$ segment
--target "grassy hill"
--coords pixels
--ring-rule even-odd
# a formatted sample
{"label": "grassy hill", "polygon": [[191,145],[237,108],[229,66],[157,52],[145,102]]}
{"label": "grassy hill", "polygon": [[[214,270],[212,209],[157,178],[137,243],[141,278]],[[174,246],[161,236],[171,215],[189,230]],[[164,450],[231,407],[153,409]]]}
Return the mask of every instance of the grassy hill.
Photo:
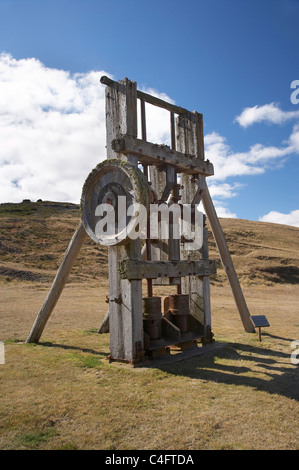
{"label": "grassy hill", "polygon": [[[234,265],[241,282],[246,285],[261,284],[269,285],[279,283],[289,283],[294,284],[299,283],[299,228],[285,225],[252,221],[240,219],[232,219],[224,218],[220,220]],[[210,233],[210,257],[215,259],[219,258],[215,243]],[[225,276],[219,261],[217,278],[222,282]]]}
{"label": "grassy hill", "polygon": [[[0,273],[1,279],[7,282],[14,280],[21,280],[47,282],[53,278],[59,265],[70,240],[80,219],[79,205],[44,201],[33,202],[25,201],[18,204],[0,204]],[[237,273],[243,285],[260,284],[270,285],[277,283],[299,283],[299,228],[289,226],[236,219],[221,219],[221,223]],[[105,247],[98,246],[88,238],[71,273],[69,282],[81,282],[87,280],[91,281],[102,276],[107,276],[107,251]],[[212,234],[210,232],[210,257],[217,260],[217,276],[213,278],[212,282],[223,283],[226,279]]]}
{"label": "grassy hill", "polygon": [[[217,349],[212,353],[206,353],[206,345],[201,348],[201,355],[163,366],[156,363],[149,367],[132,368],[125,364],[109,363],[109,333],[98,335],[98,329],[107,311],[106,296],[108,292],[107,250],[87,238],[72,271],[68,282],[49,320],[38,345],[24,343],[49,290],[50,285],[80,218],[79,207],[73,204],[38,201],[34,203],[27,201],[19,204],[0,204],[0,340],[5,344],[5,364],[0,364],[1,399],[0,404],[0,449],[79,450],[158,450],[203,450],[248,450],[265,449],[298,450],[299,367],[291,362],[292,345],[299,340],[298,289],[299,228],[234,219],[221,219],[222,225],[251,315],[265,314],[271,326],[263,330],[261,343],[257,335],[244,332],[224,271],[219,260],[217,277],[212,280],[211,291],[212,328]],[[211,235],[210,240],[210,257],[220,260]]]}
{"label": "grassy hill", "polygon": [[[60,264],[65,251],[80,220],[79,206],[71,203],[60,203],[45,201],[34,202],[24,201],[18,204],[6,203],[0,205],[0,277],[6,282],[17,280],[27,281],[48,282],[53,279]],[[69,278],[69,282],[81,282],[87,279],[92,280],[99,277],[107,275],[107,250],[96,245],[91,239],[87,238]]]}

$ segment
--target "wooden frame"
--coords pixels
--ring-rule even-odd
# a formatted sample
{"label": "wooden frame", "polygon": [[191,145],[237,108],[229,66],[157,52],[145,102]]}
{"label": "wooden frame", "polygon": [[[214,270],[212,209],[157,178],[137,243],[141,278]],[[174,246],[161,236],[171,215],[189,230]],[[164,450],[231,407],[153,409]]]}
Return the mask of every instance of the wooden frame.
{"label": "wooden frame", "polygon": [[[246,331],[251,332],[255,331],[229,252],[215,209],[206,184],[206,177],[213,174],[213,165],[204,157],[203,128],[203,118],[200,113],[192,112],[137,90],[136,82],[126,79],[116,82],[107,77],[102,77],[101,82],[106,85],[106,125],[107,159],[115,159],[126,160],[137,166],[141,163],[145,174],[148,176],[153,193],[158,202],[165,202],[170,196],[174,202],[196,205],[202,200],[206,214],[209,220],[219,253],[229,281],[240,316]],[[187,250],[184,241],[173,238],[156,242],[147,239],[145,248],[146,260],[142,260],[141,240],[130,241],[125,245],[109,247],[109,312],[104,321],[106,332],[109,318],[110,344],[110,359],[135,363],[143,359],[144,351],[144,338],[142,304],[142,279],[147,278],[148,297],[153,296],[153,286],[157,284],[176,285],[178,294],[189,294],[190,301],[191,324],[195,324],[194,331],[203,331],[202,342],[211,341],[210,275],[216,272],[215,263],[208,259],[208,234],[206,226],[202,226],[203,236],[203,244],[200,250]],[[81,221],[72,239],[46,299],[27,338],[27,342],[38,342],[62,291],[71,268],[87,235]],[[170,115],[171,147],[151,143],[146,140],[146,123],[145,102],[168,110]],[[137,99],[140,99],[142,139],[137,139]],[[165,316],[164,331],[176,331],[176,327]],[[178,173],[181,179],[178,184]]]}

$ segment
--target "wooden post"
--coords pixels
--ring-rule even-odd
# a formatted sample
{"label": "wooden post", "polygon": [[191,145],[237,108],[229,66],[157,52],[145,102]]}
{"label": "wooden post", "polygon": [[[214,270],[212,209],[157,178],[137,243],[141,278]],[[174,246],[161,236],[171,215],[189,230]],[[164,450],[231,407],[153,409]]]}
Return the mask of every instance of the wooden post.
{"label": "wooden post", "polygon": [[[181,282],[182,288],[182,293],[190,294],[190,313],[202,324],[203,334],[210,339],[211,325],[210,294],[210,281],[209,276],[189,276],[186,278],[182,278]],[[194,155],[198,158],[204,160],[203,134],[203,122],[201,114],[196,112],[179,115],[177,119],[177,149],[182,153]],[[197,175],[192,176],[188,174],[181,173],[181,193],[182,197],[181,202],[197,205],[198,201],[198,189]],[[197,250],[187,251],[182,247],[182,258],[194,260],[202,258],[203,254],[208,257],[207,235],[204,231],[202,253]]]}
{"label": "wooden post", "polygon": [[37,317],[30,333],[26,341],[28,343],[33,343],[38,342],[49,318],[61,294],[73,265],[85,239],[87,234],[81,221],[67,249],[63,260],[53,282],[52,286],[46,299]]}
{"label": "wooden post", "polygon": [[251,333],[255,331],[251,321],[250,316],[243,293],[238,280],[227,245],[222,229],[213,204],[208,188],[205,181],[205,191],[204,189],[202,200],[205,211],[210,223],[212,232],[220,255],[221,261],[227,275],[234,298],[244,327],[246,332],[250,332]]}
{"label": "wooden post", "polygon": [[[143,324],[142,301],[142,280],[120,279],[118,271],[118,262],[126,258],[141,259],[141,243],[137,240],[132,240],[125,246],[109,246],[109,320],[110,342],[110,360],[123,360],[129,362],[135,362],[142,358],[143,350]],[[125,78],[119,82],[111,82],[106,88],[106,123],[107,145],[107,159],[116,158],[127,160],[138,166],[138,157],[130,154],[123,155],[115,151],[112,146],[112,141],[124,134],[137,138],[137,84]]]}

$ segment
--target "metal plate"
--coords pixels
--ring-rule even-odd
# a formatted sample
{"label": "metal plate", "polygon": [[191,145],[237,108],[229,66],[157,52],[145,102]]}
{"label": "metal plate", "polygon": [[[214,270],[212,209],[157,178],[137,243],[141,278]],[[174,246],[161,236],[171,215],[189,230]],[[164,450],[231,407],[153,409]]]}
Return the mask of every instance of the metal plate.
{"label": "metal plate", "polygon": [[266,317],[267,316],[261,315],[250,316],[252,322],[255,327],[269,327],[270,325]]}

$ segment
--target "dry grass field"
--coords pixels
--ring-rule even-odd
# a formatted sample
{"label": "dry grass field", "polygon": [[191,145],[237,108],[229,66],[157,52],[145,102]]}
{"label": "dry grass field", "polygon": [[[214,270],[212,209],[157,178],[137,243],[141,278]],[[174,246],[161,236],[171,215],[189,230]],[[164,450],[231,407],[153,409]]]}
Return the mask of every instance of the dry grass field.
{"label": "dry grass field", "polygon": [[[25,340],[48,291],[69,241],[79,220],[79,207],[70,204],[40,203],[0,204],[0,339],[5,345],[5,364],[0,365],[0,449],[34,449],[177,450],[211,450],[298,449],[299,367],[291,362],[291,342],[299,339],[299,228],[233,219],[221,219],[222,224],[251,315],[266,314],[271,326],[262,330],[262,341],[258,342],[258,336],[244,331],[221,265],[211,287],[212,325],[215,340],[222,347],[211,352],[168,365],[156,364],[152,367],[132,368],[126,365],[110,364],[107,359],[109,352],[109,334],[98,335],[97,330],[107,310],[106,297],[108,290],[106,250],[87,240],[73,269],[70,278],[38,344],[24,344]],[[211,257],[219,259],[211,238]]]}

